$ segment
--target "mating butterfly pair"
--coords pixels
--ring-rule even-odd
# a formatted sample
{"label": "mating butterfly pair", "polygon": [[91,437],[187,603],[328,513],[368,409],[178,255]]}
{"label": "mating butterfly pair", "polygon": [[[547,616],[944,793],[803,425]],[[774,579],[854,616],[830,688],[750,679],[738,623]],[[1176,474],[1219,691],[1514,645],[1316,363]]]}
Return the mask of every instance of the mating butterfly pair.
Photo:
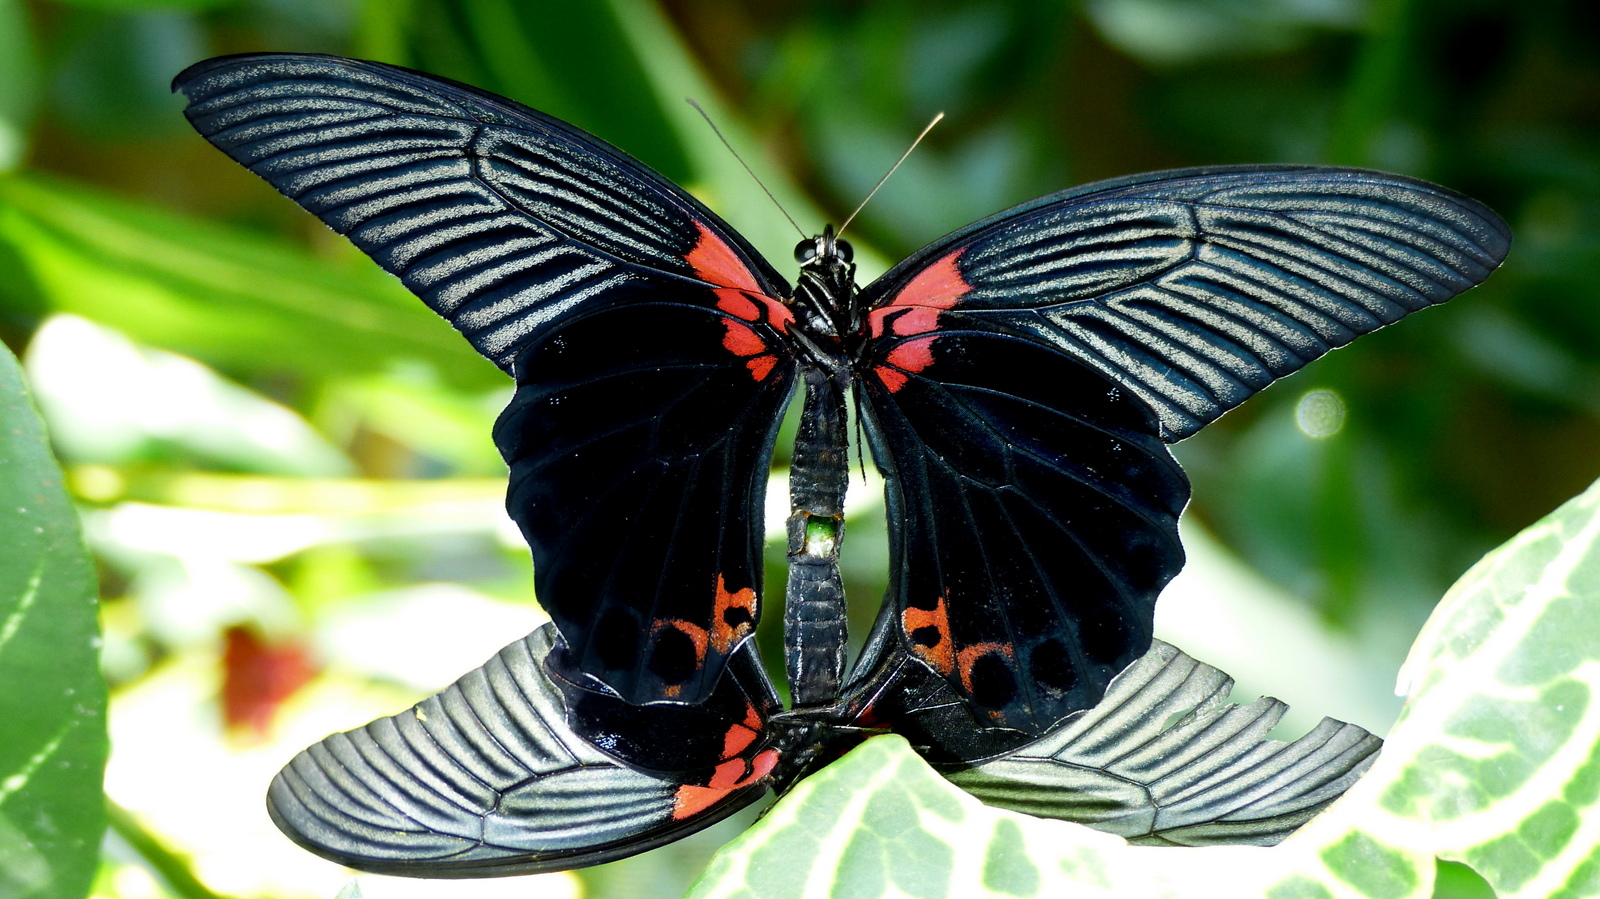
{"label": "mating butterfly pair", "polygon": [[[274,781],[268,804],[280,828],[309,849],[360,868],[426,876],[471,876],[574,867],[632,854],[698,829],[792,781],[872,733],[895,731],[979,797],[1160,842],[1274,841],[1341,792],[1377,746],[1361,729],[1330,722],[1292,745],[1261,742],[1282,704],[1225,707],[1226,677],[1151,639],[1154,599],[1183,563],[1176,525],[1189,485],[1166,447],[1322,353],[1482,281],[1509,249],[1506,226],[1481,204],[1425,182],[1362,170],[1300,167],[1191,169],[1096,183],[1026,203],[939,239],[858,292],[848,246],[829,231],[797,248],[801,279],[794,290],[748,243],[690,195],[593,136],[500,97],[402,68],[323,56],[254,55],[204,61],[176,78],[197,131],[370,254],[518,382],[494,436],[512,471],[507,506],[532,548],[538,597],[554,621],[416,709],[325,740],[300,755]],[[886,480],[892,555],[889,592],[860,659],[846,672],[838,552],[847,469],[848,395]],[[796,391],[806,397],[793,462],[786,659],[795,708],[783,709],[755,653],[764,490],[778,422]]]}

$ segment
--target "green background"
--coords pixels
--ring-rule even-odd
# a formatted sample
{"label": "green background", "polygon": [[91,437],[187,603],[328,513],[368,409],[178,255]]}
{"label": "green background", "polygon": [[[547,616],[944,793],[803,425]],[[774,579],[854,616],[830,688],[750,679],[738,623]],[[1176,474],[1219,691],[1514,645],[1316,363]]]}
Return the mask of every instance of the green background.
{"label": "green background", "polygon": [[[443,683],[350,651],[429,627],[441,607],[477,628],[485,656],[534,617],[525,553],[492,520],[502,471],[487,429],[506,394],[499,375],[392,282],[320,225],[193,135],[167,85],[180,68],[213,54],[271,49],[354,54],[417,67],[501,92],[595,132],[694,190],[784,267],[796,235],[681,99],[698,98],[808,231],[842,219],[935,111],[948,115],[850,229],[869,270],[1003,206],[1077,183],[1151,169],[1201,164],[1287,162],[1365,165],[1435,180],[1490,204],[1516,234],[1511,259],[1483,288],[1311,365],[1177,448],[1196,485],[1190,516],[1249,569],[1383,686],[1435,602],[1465,567],[1600,475],[1600,6],[1578,0],[1087,0],[1082,2],[633,0],[585,3],[502,0],[84,0],[74,3],[0,1],[0,339],[25,361],[84,520],[102,581],[105,665],[112,689],[114,836],[95,889],[119,899],[166,894],[332,895],[211,849],[178,823],[240,800],[190,785],[117,791],[158,760],[196,779],[248,780],[234,768],[196,769],[203,759],[270,773],[274,755],[399,706]],[[678,895],[735,824],[690,844],[582,875],[592,895]],[[867,506],[846,547],[850,592],[867,615],[883,587],[885,557]],[[1315,438],[1295,422],[1311,390],[1332,391],[1344,418],[1336,434]],[[1452,867],[1463,897],[1483,887]],[[463,592],[440,597],[418,586],[443,582]]]}

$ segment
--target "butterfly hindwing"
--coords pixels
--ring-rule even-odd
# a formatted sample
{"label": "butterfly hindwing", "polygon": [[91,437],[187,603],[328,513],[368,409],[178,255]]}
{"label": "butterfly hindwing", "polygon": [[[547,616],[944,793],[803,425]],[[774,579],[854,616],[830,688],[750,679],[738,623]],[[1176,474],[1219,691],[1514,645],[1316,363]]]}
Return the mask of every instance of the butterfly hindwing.
{"label": "butterfly hindwing", "polygon": [[706,827],[760,798],[768,787],[757,778],[725,790],[630,769],[573,732],[563,691],[545,671],[545,659],[558,638],[548,625],[508,646],[482,667],[410,710],[328,738],[303,751],[275,777],[268,794],[268,809],[277,825],[297,842],[323,857],[370,872],[433,877],[475,877],[560,870],[605,862],[641,852]]}
{"label": "butterfly hindwing", "polygon": [[1174,170],[1091,184],[1023,204],[957,231],[913,255],[862,291],[876,330],[893,318],[911,315],[905,326],[960,321],[1025,333],[1069,353],[1134,392],[1157,413],[1165,440],[1182,439],[1272,382],[1329,351],[1416,310],[1445,301],[1486,278],[1509,251],[1509,230],[1493,212],[1469,198],[1419,180],[1353,168],[1259,167]]}
{"label": "butterfly hindwing", "polygon": [[507,508],[532,544],[538,594],[587,670],[632,702],[699,701],[709,695],[731,650],[750,635],[758,609],[762,501],[773,434],[796,369],[788,341],[787,285],[748,244],[702,205],[625,154],[562,122],[474,88],[383,64],[321,56],[267,54],[209,60],[179,74],[174,85],[190,98],[186,115],[203,136],[347,237],[462,332],[481,353],[517,378],[520,391],[497,427],[497,442],[514,472]]}
{"label": "butterfly hindwing", "polygon": [[1123,836],[1134,843],[1158,845],[1276,844],[1340,795],[1374,762],[1381,740],[1359,727],[1326,719],[1292,744],[1266,738],[1288,707],[1268,696],[1242,706],[1227,703],[1234,682],[1225,674],[1158,640],[1149,653],[1117,677],[1100,704],[1040,740],[979,764],[945,768],[945,776],[986,803],[1038,816],[1070,820]]}

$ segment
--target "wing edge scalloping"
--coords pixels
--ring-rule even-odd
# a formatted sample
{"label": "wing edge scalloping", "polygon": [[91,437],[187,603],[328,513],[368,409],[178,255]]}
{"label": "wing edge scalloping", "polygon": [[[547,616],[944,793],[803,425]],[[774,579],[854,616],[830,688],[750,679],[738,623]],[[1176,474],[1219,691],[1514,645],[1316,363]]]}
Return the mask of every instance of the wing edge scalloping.
{"label": "wing edge scalloping", "polygon": [[[1381,740],[1357,726],[1326,719],[1292,743],[1258,738],[1287,706],[1268,696],[1242,707],[1225,701],[1233,682],[1226,674],[1157,639],[1149,653],[1116,678],[1099,706],[1070,720],[1056,732],[1014,753],[985,762],[942,769],[947,778],[987,803],[1021,812],[1083,823],[1139,843],[1198,845],[1224,842],[1274,845],[1344,792],[1374,762]],[[1142,779],[1125,764],[1148,756],[1142,750],[1216,736],[1216,724],[1233,731],[1185,766]],[[1099,761],[1075,756],[1074,749],[1095,750]],[[1168,728],[1164,722],[1182,711],[1185,716]]]}

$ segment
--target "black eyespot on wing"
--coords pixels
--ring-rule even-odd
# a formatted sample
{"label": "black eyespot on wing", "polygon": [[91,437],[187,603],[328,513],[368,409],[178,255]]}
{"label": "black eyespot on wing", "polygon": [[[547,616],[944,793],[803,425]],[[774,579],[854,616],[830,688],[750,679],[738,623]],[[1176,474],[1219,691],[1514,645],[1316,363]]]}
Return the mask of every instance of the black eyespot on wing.
{"label": "black eyespot on wing", "polygon": [[980,656],[971,663],[967,673],[973,699],[981,706],[994,709],[1004,709],[1014,701],[1018,693],[1018,683],[1011,666],[999,652],[991,652]]}
{"label": "black eyespot on wing", "polygon": [[1064,645],[1060,639],[1051,638],[1044,641],[1034,647],[1028,656],[1028,673],[1034,682],[1047,690],[1064,693],[1072,689],[1076,679],[1070,657]]}

